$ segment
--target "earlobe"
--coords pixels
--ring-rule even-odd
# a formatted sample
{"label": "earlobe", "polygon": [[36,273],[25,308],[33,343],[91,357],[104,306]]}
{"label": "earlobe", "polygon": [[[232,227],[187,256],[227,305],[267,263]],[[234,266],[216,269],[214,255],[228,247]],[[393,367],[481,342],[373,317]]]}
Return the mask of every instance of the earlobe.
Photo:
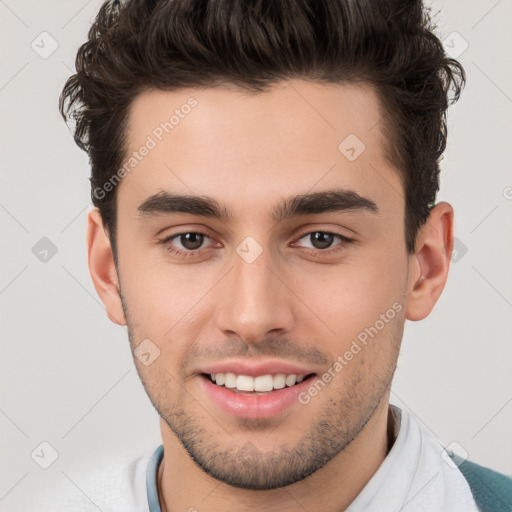
{"label": "earlobe", "polygon": [[432,209],[428,220],[419,230],[417,238],[416,251],[414,255],[410,256],[412,260],[409,266],[409,285],[406,310],[406,319],[415,321],[424,319],[429,315],[440,296],[445,286],[449,270],[451,254],[453,247],[453,220],[454,214],[452,206],[445,202],[441,202]]}
{"label": "earlobe", "polygon": [[105,231],[103,223],[98,208],[89,211],[87,223],[87,237],[88,263],[91,276],[94,286],[106,309],[109,319],[113,322],[119,325],[126,325],[126,320],[122,306],[118,285],[118,277],[114,262],[110,241]]}

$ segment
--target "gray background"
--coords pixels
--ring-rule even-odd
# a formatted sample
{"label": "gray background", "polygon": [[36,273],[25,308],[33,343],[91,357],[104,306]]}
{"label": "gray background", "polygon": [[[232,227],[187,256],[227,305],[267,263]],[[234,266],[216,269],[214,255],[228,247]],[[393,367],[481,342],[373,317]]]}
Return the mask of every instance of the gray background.
{"label": "gray background", "polygon": [[[2,232],[0,281],[1,335],[0,384],[0,511],[27,510],[31,491],[59,485],[79,494],[82,474],[109,455],[129,458],[160,444],[158,418],[141,386],[129,350],[126,329],[110,323],[92,285],[87,266],[85,240],[86,213],[90,208],[87,156],[77,148],[57,109],[58,94],[72,70],[76,53],[101,2],[0,0],[0,33],[3,59],[0,71],[1,149],[0,219]],[[449,142],[443,165],[440,199],[453,204],[458,248],[443,295],[430,316],[422,322],[407,322],[391,401],[411,412],[428,431],[473,460],[512,474],[512,406],[511,363],[512,277],[512,186],[510,136],[512,131],[511,0],[483,1],[451,0],[432,4],[440,10],[439,33],[451,52],[459,53],[468,45],[460,57],[469,77],[462,99],[449,113]],[[59,453],[56,461],[45,470],[30,456],[45,440]],[[35,253],[46,236],[58,250],[41,261]]]}

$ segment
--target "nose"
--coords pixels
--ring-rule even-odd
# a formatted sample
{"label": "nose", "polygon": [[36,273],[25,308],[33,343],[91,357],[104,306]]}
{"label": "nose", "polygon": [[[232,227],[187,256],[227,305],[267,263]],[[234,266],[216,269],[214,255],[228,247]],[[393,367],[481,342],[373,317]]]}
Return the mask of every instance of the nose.
{"label": "nose", "polygon": [[254,344],[264,340],[269,335],[285,334],[291,330],[294,324],[293,305],[293,294],[289,287],[287,276],[279,266],[272,262],[268,252],[264,251],[256,260],[249,263],[237,254],[233,254],[233,267],[226,277],[221,287],[218,291],[216,312],[217,327],[226,335],[237,335],[246,342]]}

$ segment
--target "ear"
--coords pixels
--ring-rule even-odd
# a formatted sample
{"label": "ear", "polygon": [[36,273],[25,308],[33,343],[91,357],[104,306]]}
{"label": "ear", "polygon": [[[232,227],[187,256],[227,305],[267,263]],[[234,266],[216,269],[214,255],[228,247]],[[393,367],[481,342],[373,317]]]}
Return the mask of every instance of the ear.
{"label": "ear", "polygon": [[126,325],[126,320],[122,306],[121,299],[118,287],[118,277],[114,262],[110,241],[107,235],[98,209],[96,208],[89,212],[87,222],[87,237],[88,263],[91,276],[96,290],[106,308],[108,318],[113,322],[119,325]]}
{"label": "ear", "polygon": [[406,313],[406,319],[416,321],[424,319],[429,315],[444,289],[448,274],[453,246],[453,224],[454,214],[452,206],[445,202],[441,202],[431,209],[428,219],[418,232],[415,253],[410,256],[408,290]]}

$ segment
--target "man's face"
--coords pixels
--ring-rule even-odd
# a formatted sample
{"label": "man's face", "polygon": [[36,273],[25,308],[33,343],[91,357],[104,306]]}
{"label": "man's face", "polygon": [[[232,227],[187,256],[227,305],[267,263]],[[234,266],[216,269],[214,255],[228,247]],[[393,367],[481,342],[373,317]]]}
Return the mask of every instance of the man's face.
{"label": "man's face", "polygon": [[[145,341],[157,357],[150,365],[134,359],[141,379],[154,406],[196,462],[210,475],[236,486],[258,489],[279,487],[304,478],[328,462],[356,437],[388,394],[403,331],[408,272],[404,232],[404,196],[398,173],[384,157],[382,125],[376,95],[371,89],[347,85],[324,85],[295,81],[279,84],[267,93],[251,95],[226,89],[185,90],[178,92],[147,91],[137,97],[130,111],[128,133],[129,156],[143,145],[153,146],[122,181],[117,191],[117,243],[120,285],[132,350]],[[251,377],[272,375],[271,383],[281,387],[279,374],[304,374],[303,382],[261,394],[242,392],[213,383],[208,374],[231,373]],[[161,192],[214,199],[224,218],[172,206],[146,200]],[[310,206],[290,213],[293,197],[344,189],[367,199],[358,207],[342,209],[343,203],[310,201]],[[157,128],[179,109],[169,134]],[[258,380],[239,378],[239,384],[269,384],[268,376]]]}

